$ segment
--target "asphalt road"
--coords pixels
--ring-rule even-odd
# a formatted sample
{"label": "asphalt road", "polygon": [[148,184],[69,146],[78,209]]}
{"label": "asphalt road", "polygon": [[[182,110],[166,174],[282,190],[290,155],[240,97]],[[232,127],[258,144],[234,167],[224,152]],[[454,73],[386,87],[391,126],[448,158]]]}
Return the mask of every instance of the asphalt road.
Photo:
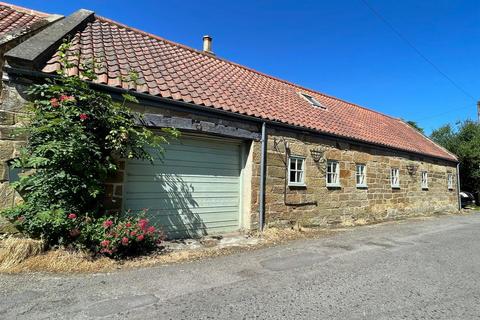
{"label": "asphalt road", "polygon": [[106,274],[59,276],[39,274],[28,275],[0,276],[0,319],[89,319],[94,318],[117,319],[426,319],[480,319],[480,213],[466,216],[451,216],[422,221],[410,221],[357,228],[327,238],[292,242],[286,245],[190,263]]}

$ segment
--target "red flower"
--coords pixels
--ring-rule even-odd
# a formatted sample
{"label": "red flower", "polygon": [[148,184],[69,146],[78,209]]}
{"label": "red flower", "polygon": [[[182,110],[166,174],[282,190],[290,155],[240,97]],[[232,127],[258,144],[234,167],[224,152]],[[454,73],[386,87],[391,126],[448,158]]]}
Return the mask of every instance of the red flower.
{"label": "red flower", "polygon": [[75,229],[70,230],[70,232],[69,233],[72,238],[75,238],[79,236],[80,234],[80,230],[75,228]]}
{"label": "red flower", "polygon": [[135,236],[136,235],[136,231],[132,231],[130,234],[130,236]]}
{"label": "red flower", "polygon": [[137,236],[137,240],[139,241],[143,241],[144,240],[144,236],[142,233],[141,235]]}
{"label": "red flower", "polygon": [[155,228],[154,226],[150,226],[147,230],[147,233],[154,233],[156,229]]}
{"label": "red flower", "polygon": [[73,101],[74,99],[74,97],[72,96],[65,95],[61,95],[60,97],[60,101]]}
{"label": "red flower", "polygon": [[50,98],[50,103],[52,107],[58,107],[59,105],[58,99],[56,98],[52,98],[51,100]]}
{"label": "red flower", "polygon": [[69,219],[73,219],[72,220],[77,218],[77,215],[73,213],[70,213],[68,216]]}
{"label": "red flower", "polygon": [[142,230],[146,230],[145,229],[148,223],[148,220],[146,219],[141,219],[138,221],[138,225]]}
{"label": "red flower", "polygon": [[129,222],[128,222],[124,225],[128,228],[131,227],[131,223]]}
{"label": "red flower", "polygon": [[126,237],[123,237],[121,241],[123,245],[128,245],[129,241],[130,240]]}
{"label": "red flower", "polygon": [[108,240],[104,240],[100,242],[100,245],[103,247],[108,247],[110,245],[110,241]]}
{"label": "red flower", "polygon": [[113,225],[113,221],[109,220],[105,220],[107,221],[104,221],[103,226],[104,228],[108,228]]}
{"label": "red flower", "polygon": [[81,115],[79,116],[82,121],[88,119],[88,115],[84,113],[81,113],[83,114],[79,114]]}
{"label": "red flower", "polygon": [[102,248],[100,251],[100,253],[105,253],[111,255],[113,253],[112,250],[106,249],[107,248]]}

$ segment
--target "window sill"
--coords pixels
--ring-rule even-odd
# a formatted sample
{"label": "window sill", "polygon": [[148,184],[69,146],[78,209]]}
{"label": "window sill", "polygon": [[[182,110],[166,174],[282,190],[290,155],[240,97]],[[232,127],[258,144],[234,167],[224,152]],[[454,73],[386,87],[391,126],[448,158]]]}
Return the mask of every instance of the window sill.
{"label": "window sill", "polygon": [[289,182],[288,187],[293,188],[305,188],[308,186],[304,183],[290,183]]}
{"label": "window sill", "polygon": [[392,189],[400,189],[400,186],[391,186]]}
{"label": "window sill", "polygon": [[427,187],[422,187],[422,190],[427,191],[430,189]]}
{"label": "window sill", "polygon": [[339,184],[327,184],[326,187],[329,188],[333,188],[337,189],[341,188],[341,185]]}
{"label": "window sill", "polygon": [[368,189],[368,186],[366,185],[356,185],[356,188],[361,189]]}

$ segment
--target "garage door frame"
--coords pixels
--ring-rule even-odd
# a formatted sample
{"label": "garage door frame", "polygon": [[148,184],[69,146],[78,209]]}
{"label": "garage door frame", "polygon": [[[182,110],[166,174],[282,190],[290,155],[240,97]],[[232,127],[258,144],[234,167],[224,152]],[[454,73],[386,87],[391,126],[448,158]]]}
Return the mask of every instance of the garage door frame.
{"label": "garage door frame", "polygon": [[[186,132],[182,132],[181,139],[187,139],[189,138],[233,144],[238,145],[239,149],[239,160],[240,166],[238,192],[238,224],[236,230],[231,232],[239,232],[246,229],[249,229],[250,214],[251,184],[251,176],[252,170],[251,166],[252,158],[251,146],[250,141],[241,139],[194,133]],[[123,211],[127,210],[126,205],[126,194],[127,190],[126,183],[127,185],[128,163],[125,164],[124,179],[124,187],[122,191],[122,207]],[[220,234],[226,232],[221,232],[208,233],[211,234]]]}

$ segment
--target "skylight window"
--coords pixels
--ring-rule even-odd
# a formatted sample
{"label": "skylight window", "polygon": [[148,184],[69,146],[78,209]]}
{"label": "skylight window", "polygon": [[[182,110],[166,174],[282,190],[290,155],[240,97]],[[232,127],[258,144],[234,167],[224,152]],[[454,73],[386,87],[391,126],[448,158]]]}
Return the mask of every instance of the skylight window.
{"label": "skylight window", "polygon": [[312,106],[317,107],[323,109],[327,109],[325,108],[327,107],[322,104],[316,99],[312,96],[309,95],[305,93],[299,93],[303,98],[309,102]]}

